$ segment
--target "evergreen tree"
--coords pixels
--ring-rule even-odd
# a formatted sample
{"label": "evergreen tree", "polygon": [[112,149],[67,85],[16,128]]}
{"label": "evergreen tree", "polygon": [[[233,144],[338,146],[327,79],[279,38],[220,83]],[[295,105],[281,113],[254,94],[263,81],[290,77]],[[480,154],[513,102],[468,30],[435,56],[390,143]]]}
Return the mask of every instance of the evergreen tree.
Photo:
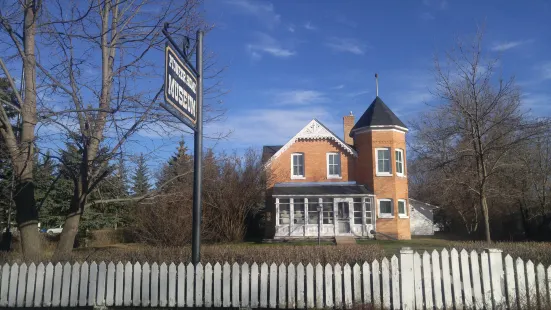
{"label": "evergreen tree", "polygon": [[150,191],[150,185],[148,181],[149,176],[148,169],[146,165],[146,160],[144,155],[141,153],[137,160],[137,165],[135,173],[132,177],[133,184],[132,185],[132,190],[135,196],[139,196],[144,195]]}

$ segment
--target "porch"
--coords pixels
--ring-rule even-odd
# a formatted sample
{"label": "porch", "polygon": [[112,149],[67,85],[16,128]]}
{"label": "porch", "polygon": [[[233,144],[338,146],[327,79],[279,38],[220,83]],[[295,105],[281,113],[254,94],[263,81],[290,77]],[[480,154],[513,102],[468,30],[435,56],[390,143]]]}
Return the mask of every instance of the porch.
{"label": "porch", "polygon": [[318,230],[321,237],[348,236],[358,238],[374,238],[370,231],[375,230],[375,221],[373,209],[373,194],[362,185],[357,185],[353,182],[343,182],[344,184],[333,183],[329,184],[305,184],[289,183],[276,184],[272,195],[275,200],[275,238],[281,239],[294,238],[314,238],[318,236]]}

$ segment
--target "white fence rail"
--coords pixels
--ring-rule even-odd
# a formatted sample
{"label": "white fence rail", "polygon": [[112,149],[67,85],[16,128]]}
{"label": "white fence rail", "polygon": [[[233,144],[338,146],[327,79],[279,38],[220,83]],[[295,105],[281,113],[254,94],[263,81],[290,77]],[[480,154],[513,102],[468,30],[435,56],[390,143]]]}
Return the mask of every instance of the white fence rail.
{"label": "white fence rail", "polygon": [[66,307],[89,306],[196,307],[304,308],[350,308],[355,305],[370,304],[377,309],[538,309],[549,309],[551,302],[551,267],[545,268],[541,263],[536,266],[530,261],[526,262],[519,258],[514,261],[508,254],[504,259],[500,250],[490,249],[482,253],[455,250],[418,254],[409,249],[402,249],[400,256],[360,265],[314,265],[238,264],[220,263],[202,265],[131,263],[83,263],[47,265],[4,264],[0,271],[0,307]]}

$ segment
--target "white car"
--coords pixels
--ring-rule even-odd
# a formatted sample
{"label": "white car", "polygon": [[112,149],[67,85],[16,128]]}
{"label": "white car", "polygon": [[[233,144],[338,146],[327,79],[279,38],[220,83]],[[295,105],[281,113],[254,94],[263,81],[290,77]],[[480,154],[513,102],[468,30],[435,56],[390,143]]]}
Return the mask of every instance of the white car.
{"label": "white car", "polygon": [[47,232],[48,235],[57,235],[62,233],[63,228],[62,226],[58,226],[60,227],[52,228],[48,229]]}

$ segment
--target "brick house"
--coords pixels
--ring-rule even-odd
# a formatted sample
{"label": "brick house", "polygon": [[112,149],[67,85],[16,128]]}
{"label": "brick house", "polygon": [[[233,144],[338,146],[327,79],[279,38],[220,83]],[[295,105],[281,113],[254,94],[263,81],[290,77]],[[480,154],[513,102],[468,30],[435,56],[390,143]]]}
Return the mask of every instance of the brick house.
{"label": "brick house", "polygon": [[408,129],[378,96],[355,124],[353,114],[343,117],[344,141],[315,118],[311,121],[283,146],[263,146],[263,156],[268,172],[267,190],[268,234],[274,238],[301,238],[316,237],[321,222],[321,235],[325,237],[344,236],[351,236],[359,238],[372,238],[375,230],[377,238],[389,236],[400,239],[411,239],[408,199],[408,189],[405,136]]}

